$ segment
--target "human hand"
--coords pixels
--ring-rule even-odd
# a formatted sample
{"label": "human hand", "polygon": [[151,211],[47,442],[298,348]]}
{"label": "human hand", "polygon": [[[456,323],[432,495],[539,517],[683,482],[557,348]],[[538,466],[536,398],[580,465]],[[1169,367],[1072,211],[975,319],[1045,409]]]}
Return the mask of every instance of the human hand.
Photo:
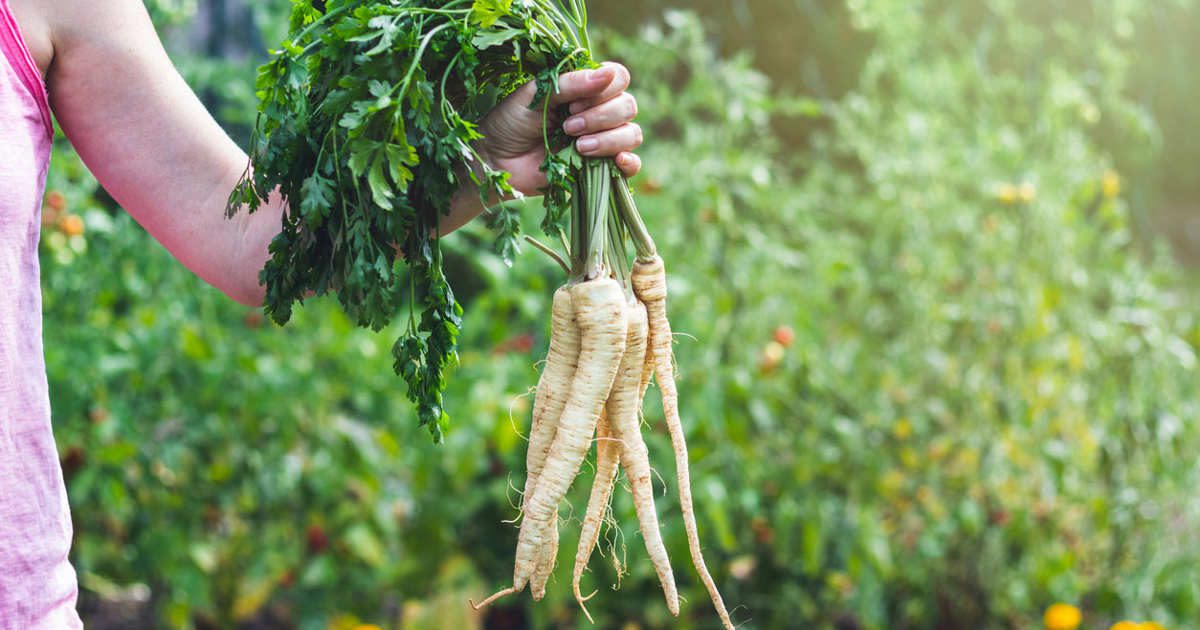
{"label": "human hand", "polygon": [[[629,178],[641,169],[641,159],[632,152],[643,142],[642,130],[633,120],[637,113],[637,102],[627,90],[631,79],[629,71],[618,63],[604,63],[600,69],[567,73],[560,77],[558,93],[551,96],[551,108],[567,104],[571,115],[563,122],[552,117],[550,124],[560,124],[567,134],[577,138],[576,147],[582,155],[590,157],[614,157],[618,168]],[[538,195],[547,184],[546,175],[539,170],[545,159],[541,109],[529,107],[536,95],[536,85],[531,82],[510,95],[490,112],[481,124],[481,131],[485,137],[478,148],[491,167],[509,172],[512,187],[525,195]]]}

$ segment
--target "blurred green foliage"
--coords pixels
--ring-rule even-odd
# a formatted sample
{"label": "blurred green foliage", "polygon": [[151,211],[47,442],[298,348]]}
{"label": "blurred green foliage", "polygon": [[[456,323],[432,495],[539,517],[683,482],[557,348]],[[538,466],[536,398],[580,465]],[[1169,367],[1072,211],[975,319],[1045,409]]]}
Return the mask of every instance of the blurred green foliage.
{"label": "blurred green foliage", "polygon": [[[862,50],[813,54],[816,67],[853,67],[828,93],[797,83],[775,90],[747,56],[721,54],[695,14],[669,11],[633,32],[606,37],[611,54],[633,66],[648,139],[638,199],[669,265],[683,413],[688,425],[698,517],[709,563],[737,620],[761,628],[1031,628],[1055,600],[1079,604],[1091,629],[1121,618],[1151,618],[1180,628],[1200,617],[1198,451],[1200,310],[1165,254],[1135,247],[1129,193],[1163,152],[1155,119],[1131,94],[1139,48],[1159,10],[1130,0],[855,1],[821,3]],[[358,619],[386,626],[451,627],[482,624],[464,604],[502,584],[511,570],[515,508],[536,362],[545,352],[549,300],[562,272],[531,250],[511,270],[489,253],[487,235],[476,225],[448,239],[468,314],[462,363],[452,379],[455,425],[439,448],[419,431],[389,364],[389,332],[355,330],[330,303],[310,303],[287,329],[275,329],[189,275],[104,198],[66,146],[59,146],[52,170],[43,242],[47,358],[57,430],[76,523],[75,556],[87,607],[135,583],[148,585],[156,615],[168,627],[229,627],[240,622],[311,628],[342,627]],[[596,558],[588,577],[600,626],[718,627],[689,566],[660,408],[650,403],[646,438],[667,486],[657,505],[686,604],[680,621],[668,618],[638,540],[630,497],[619,491],[613,507],[622,530],[607,534],[631,572],[619,581],[608,558]],[[582,626],[563,574],[573,555],[579,512],[564,510],[564,552],[545,602],[512,601],[486,618],[494,627]],[[216,90],[234,112],[253,76],[234,70],[188,75],[199,91]],[[776,134],[780,126],[806,130],[803,149]],[[160,3],[163,17],[186,18],[187,3]],[[748,2],[733,4],[761,23],[772,15]],[[587,482],[569,497],[582,510]],[[86,230],[79,235],[65,216],[81,216]]]}

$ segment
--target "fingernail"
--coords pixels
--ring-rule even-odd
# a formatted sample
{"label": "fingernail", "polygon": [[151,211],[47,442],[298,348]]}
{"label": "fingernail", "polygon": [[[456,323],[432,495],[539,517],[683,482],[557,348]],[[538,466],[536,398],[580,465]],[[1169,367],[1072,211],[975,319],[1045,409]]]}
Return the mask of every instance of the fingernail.
{"label": "fingernail", "polygon": [[593,82],[599,82],[603,81],[606,82],[611,80],[613,76],[613,70],[606,67],[593,71],[589,77],[589,80]]}
{"label": "fingernail", "polygon": [[583,131],[586,127],[586,123],[584,119],[580,117],[573,117],[564,122],[564,129],[566,133],[574,135]]}
{"label": "fingernail", "polygon": [[628,166],[632,164],[632,157],[627,153],[623,153],[617,157],[617,163],[622,166]]}
{"label": "fingernail", "polygon": [[593,151],[599,148],[599,141],[593,138],[586,138],[578,141],[577,146],[577,150],[582,153]]}

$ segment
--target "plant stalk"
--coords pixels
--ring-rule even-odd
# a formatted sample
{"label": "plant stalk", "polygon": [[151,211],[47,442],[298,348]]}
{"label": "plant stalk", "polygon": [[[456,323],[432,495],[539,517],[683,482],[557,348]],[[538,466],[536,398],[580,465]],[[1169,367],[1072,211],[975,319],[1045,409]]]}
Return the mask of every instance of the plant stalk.
{"label": "plant stalk", "polygon": [[617,211],[634,244],[638,259],[644,261],[648,261],[657,257],[656,246],[637,208],[627,179],[614,168],[612,178],[612,187]]}

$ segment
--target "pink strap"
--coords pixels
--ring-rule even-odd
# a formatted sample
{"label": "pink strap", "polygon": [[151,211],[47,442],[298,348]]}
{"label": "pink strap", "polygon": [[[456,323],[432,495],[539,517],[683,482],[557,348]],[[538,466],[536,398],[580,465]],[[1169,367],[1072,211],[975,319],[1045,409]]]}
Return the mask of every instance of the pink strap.
{"label": "pink strap", "polygon": [[6,0],[0,0],[0,52],[8,61],[38,104],[48,134],[53,134],[53,127],[45,83],[37,66],[23,38]]}

